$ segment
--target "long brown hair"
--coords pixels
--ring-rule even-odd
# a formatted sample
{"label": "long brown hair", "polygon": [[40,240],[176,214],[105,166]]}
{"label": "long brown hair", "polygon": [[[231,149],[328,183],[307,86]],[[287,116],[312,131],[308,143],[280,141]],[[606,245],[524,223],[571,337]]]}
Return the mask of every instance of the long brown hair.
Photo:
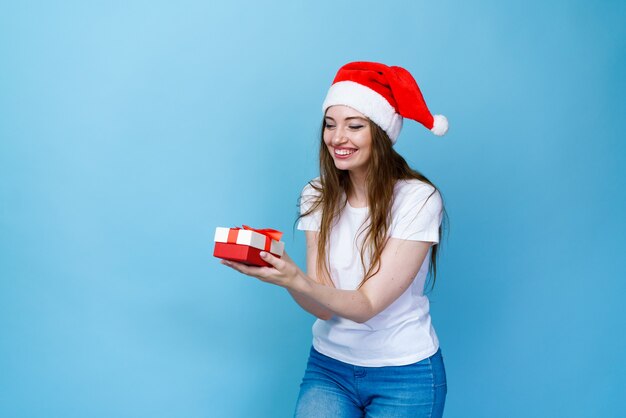
{"label": "long brown hair", "polygon": [[[366,177],[368,207],[370,224],[361,232],[366,234],[360,253],[360,259],[366,273],[359,287],[380,270],[381,255],[388,238],[391,210],[393,203],[393,194],[396,180],[417,179],[430,185],[434,188],[428,199],[438,192],[436,186],[421,173],[411,168],[402,156],[393,149],[392,143],[386,132],[376,124],[369,121],[372,143],[372,150]],[[319,156],[320,182],[310,181],[310,185],[318,193],[308,210],[300,215],[297,219],[311,214],[321,207],[321,220],[317,251],[317,270],[326,274],[318,279],[330,278],[327,249],[329,245],[331,228],[345,206],[352,187],[348,171],[337,169],[333,159],[325,145],[323,136],[326,123],[322,121]],[[434,288],[437,272],[438,244],[432,246],[429,273]],[[439,243],[449,219],[443,206],[443,221],[439,228]],[[365,266],[366,252],[371,255],[371,266]],[[342,199],[345,192],[346,200]]]}

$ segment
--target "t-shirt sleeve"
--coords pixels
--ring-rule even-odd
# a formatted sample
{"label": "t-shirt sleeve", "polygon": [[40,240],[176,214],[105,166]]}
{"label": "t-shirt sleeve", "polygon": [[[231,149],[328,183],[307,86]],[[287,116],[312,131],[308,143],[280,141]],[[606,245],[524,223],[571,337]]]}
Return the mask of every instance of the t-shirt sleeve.
{"label": "t-shirt sleeve", "polygon": [[408,240],[430,242],[434,244],[439,243],[439,228],[442,218],[442,201],[440,193],[433,187],[427,184],[407,184],[396,197],[392,210],[392,222],[390,230],[390,237]]}
{"label": "t-shirt sleeve", "polygon": [[[297,229],[302,230],[319,231],[321,222],[321,208],[318,207],[314,212],[306,216],[301,217],[298,222]],[[319,197],[319,192],[314,189],[310,182],[302,189],[300,200],[300,213],[301,215],[307,212],[312,206],[315,200]]]}

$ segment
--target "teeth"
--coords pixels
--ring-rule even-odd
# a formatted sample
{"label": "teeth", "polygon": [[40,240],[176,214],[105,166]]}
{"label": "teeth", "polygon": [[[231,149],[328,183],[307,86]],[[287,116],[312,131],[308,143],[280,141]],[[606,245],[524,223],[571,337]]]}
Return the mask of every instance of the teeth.
{"label": "teeth", "polygon": [[335,150],[335,153],[339,155],[347,155],[351,154],[355,152],[355,150]]}

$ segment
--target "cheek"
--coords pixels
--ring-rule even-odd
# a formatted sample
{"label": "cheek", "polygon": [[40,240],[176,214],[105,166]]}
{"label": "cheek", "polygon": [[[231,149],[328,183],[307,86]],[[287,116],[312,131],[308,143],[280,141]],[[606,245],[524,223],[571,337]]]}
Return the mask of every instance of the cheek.
{"label": "cheek", "polygon": [[370,136],[369,133],[365,134],[363,135],[358,138],[358,144],[359,148],[363,149],[367,149],[368,151],[371,149],[372,141]]}
{"label": "cheek", "polygon": [[369,141],[364,141],[360,150],[362,153],[363,158],[367,159],[368,161],[370,158],[372,153],[372,149],[371,142]]}

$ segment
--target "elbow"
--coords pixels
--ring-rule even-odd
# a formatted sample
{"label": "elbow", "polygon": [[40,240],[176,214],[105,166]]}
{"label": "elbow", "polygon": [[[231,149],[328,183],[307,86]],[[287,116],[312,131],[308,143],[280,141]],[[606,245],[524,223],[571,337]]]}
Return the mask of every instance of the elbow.
{"label": "elbow", "polygon": [[[338,314],[338,316],[349,320],[357,323],[362,324],[370,320],[373,316],[366,316],[368,317],[360,316],[342,315]],[[319,314],[315,314],[315,315],[318,319],[326,321],[329,320],[335,316],[334,314],[330,313],[317,313]]]}
{"label": "elbow", "polygon": [[362,324],[370,320],[375,317],[379,313],[375,307],[374,307],[370,301],[367,301],[361,305],[359,310],[355,313],[353,318],[348,318],[357,323]]}
{"label": "elbow", "polygon": [[375,315],[376,317],[376,313],[370,313],[366,314],[360,315],[350,319],[357,323],[362,324],[368,321],[374,317]]}
{"label": "elbow", "polygon": [[346,315],[345,318],[350,320],[359,324],[364,324],[376,316],[380,311],[378,308],[376,303],[370,299],[366,293],[359,289],[352,296],[350,311],[350,315]]}
{"label": "elbow", "polygon": [[353,321],[359,324],[363,324],[371,319],[373,317],[359,318],[361,317],[353,319]]}
{"label": "elbow", "polygon": [[334,316],[332,313],[328,313],[324,312],[326,313],[321,313],[316,315],[317,318],[324,321],[329,320]]}

